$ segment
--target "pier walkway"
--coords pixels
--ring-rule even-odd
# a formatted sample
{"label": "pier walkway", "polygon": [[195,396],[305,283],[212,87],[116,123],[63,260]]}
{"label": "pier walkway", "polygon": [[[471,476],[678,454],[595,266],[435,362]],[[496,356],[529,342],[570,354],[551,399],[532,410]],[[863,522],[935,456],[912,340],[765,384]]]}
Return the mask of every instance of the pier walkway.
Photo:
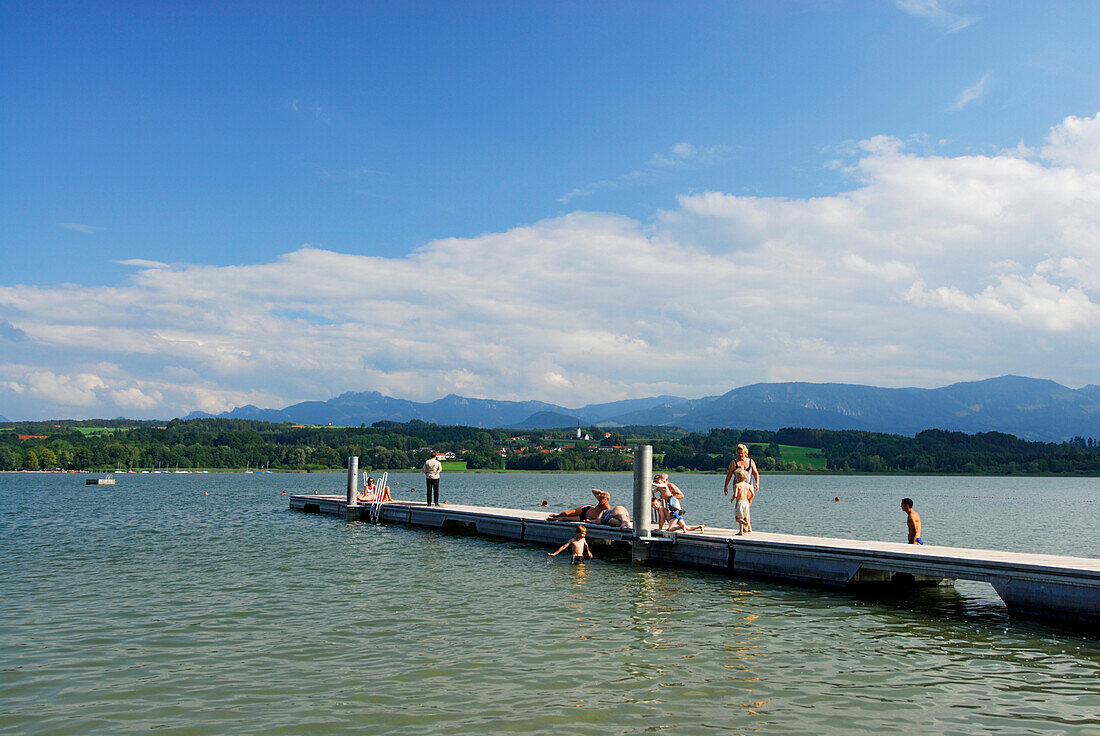
{"label": "pier walkway", "polygon": [[[705,569],[732,575],[750,575],[833,586],[855,586],[875,584],[951,584],[955,578],[989,582],[1013,614],[1084,623],[1100,623],[1100,559],[898,543],[826,538],[758,532],[736,537],[736,530],[708,527],[706,533],[622,532],[616,528],[587,524],[589,543],[610,544],[630,551],[635,562],[649,561]],[[482,536],[556,546],[572,536],[576,523],[546,521],[546,512],[450,504],[431,508],[420,502],[395,501],[382,504],[379,521],[446,531],[474,533]],[[338,516],[350,520],[369,519],[369,505],[350,505],[342,495],[294,495],[290,497],[290,509]]]}

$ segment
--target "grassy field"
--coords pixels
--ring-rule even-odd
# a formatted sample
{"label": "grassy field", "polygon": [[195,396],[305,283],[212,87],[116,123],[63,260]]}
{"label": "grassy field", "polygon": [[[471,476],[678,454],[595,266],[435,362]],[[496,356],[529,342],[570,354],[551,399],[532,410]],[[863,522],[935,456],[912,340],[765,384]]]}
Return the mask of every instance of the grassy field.
{"label": "grassy field", "polygon": [[796,462],[805,465],[818,469],[824,469],[826,465],[826,461],[823,454],[819,449],[806,447],[785,445],[779,445],[780,452],[783,460]]}
{"label": "grassy field", "polygon": [[94,427],[76,426],[71,428],[86,436],[101,434],[111,434],[130,431],[130,428],[122,427]]}

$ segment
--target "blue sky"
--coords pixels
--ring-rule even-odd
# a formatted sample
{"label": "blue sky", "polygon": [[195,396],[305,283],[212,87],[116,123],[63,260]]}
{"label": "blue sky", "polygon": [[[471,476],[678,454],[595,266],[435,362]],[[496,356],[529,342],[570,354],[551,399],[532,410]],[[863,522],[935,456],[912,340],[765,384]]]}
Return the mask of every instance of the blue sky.
{"label": "blue sky", "polygon": [[1091,3],[897,2],[591,3],[260,3],[220,7],[205,3],[4,3],[0,13],[0,416],[169,416],[248,403],[273,406],[360,389],[430,400],[446,393],[553,401],[571,406],[663,392],[695,397],[766,379],[932,386],[1013,372],[1079,385],[1097,381],[1097,188],[1100,95],[1099,6]]}

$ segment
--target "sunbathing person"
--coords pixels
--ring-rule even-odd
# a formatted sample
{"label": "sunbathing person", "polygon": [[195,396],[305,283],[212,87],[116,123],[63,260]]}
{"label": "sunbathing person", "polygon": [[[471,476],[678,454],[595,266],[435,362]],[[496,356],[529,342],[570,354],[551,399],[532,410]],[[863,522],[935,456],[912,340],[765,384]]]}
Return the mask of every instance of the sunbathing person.
{"label": "sunbathing person", "polygon": [[597,522],[599,524],[618,528],[623,531],[632,531],[632,526],[628,510],[623,506],[619,505],[602,512]]}
{"label": "sunbathing person", "polygon": [[585,505],[547,516],[547,520],[589,523],[597,523],[602,513],[610,509],[610,495],[599,489],[591,489],[597,501],[597,505]]}

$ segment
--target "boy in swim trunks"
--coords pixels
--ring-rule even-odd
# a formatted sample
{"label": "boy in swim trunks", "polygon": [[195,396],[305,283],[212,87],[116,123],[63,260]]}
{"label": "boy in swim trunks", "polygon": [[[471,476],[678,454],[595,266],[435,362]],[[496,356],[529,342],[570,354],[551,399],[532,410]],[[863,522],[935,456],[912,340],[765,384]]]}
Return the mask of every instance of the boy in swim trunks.
{"label": "boy in swim trunks", "polygon": [[593,556],[586,540],[586,528],[582,525],[578,525],[575,536],[569,540],[554,552],[548,553],[548,556],[552,557],[568,548],[572,548],[571,564],[580,564],[584,562],[585,556],[592,558]]}
{"label": "boy in swim trunks", "polygon": [[735,507],[735,518],[739,525],[738,537],[752,531],[750,520],[750,505],[755,494],[751,485],[748,481],[748,472],[741,468],[737,468],[734,474],[735,484],[731,500]]}
{"label": "boy in swim trunks", "polygon": [[901,502],[901,508],[907,515],[908,537],[908,543],[913,544],[924,545],[921,536],[921,519],[919,515],[913,508],[913,500],[909,498],[903,498]]}

